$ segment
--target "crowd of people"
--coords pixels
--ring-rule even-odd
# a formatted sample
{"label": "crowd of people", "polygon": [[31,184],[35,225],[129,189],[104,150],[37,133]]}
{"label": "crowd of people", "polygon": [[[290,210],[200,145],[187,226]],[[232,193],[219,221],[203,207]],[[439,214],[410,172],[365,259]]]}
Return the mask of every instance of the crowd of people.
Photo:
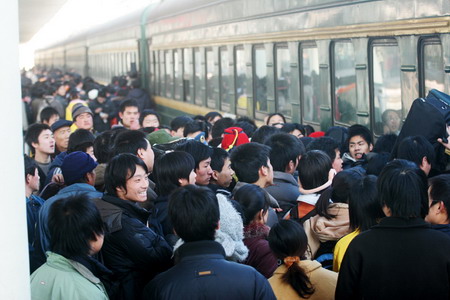
{"label": "crowd of people", "polygon": [[383,299],[450,299],[450,175],[446,171],[450,145],[443,135],[438,139],[403,131],[374,138],[366,126],[355,124],[348,128],[337,126],[318,132],[311,126],[288,122],[281,113],[268,114],[263,126],[257,127],[255,121],[247,117],[231,118],[214,111],[204,115],[175,117],[169,124],[163,124],[152,99],[141,87],[136,73],[126,77],[114,77],[110,85],[103,86],[92,79],[54,70],[37,72],[34,79],[22,78],[24,107],[29,125],[25,125],[24,151],[26,199],[32,299]]}

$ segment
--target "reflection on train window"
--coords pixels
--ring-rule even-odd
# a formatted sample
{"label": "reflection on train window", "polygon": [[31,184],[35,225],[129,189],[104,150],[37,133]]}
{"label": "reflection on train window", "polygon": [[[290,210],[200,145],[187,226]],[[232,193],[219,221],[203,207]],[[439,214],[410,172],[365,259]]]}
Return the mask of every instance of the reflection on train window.
{"label": "reflection on train window", "polygon": [[254,47],[254,88],[255,110],[259,111],[268,112],[267,103],[267,60],[265,48],[261,45]]}
{"label": "reflection on train window", "polygon": [[181,50],[174,50],[174,76],[174,98],[178,100],[180,100],[181,96],[181,81],[180,62],[180,55],[179,51]]}
{"label": "reflection on train window", "polygon": [[424,75],[425,97],[431,89],[436,89],[443,92],[445,88],[444,84],[445,80],[442,46],[438,40],[427,40],[423,45],[423,55]]}
{"label": "reflection on train window", "polygon": [[277,46],[276,51],[276,76],[275,80],[276,96],[276,100],[277,112],[280,112],[286,116],[292,116],[292,110],[290,92],[290,54],[288,48],[285,46]]}
{"label": "reflection on train window", "polygon": [[215,62],[213,49],[210,48],[206,49],[206,90],[207,106],[210,108],[216,108],[216,101],[217,93],[215,92],[217,89],[216,82],[218,72],[217,69],[218,65]]}
{"label": "reflection on train window", "polygon": [[356,91],[356,81],[355,58],[353,45],[350,41],[338,42],[334,43],[333,55],[334,61],[334,81],[335,121],[351,125],[357,123],[356,106],[357,108]]}
{"label": "reflection on train window", "polygon": [[156,62],[155,51],[153,51],[151,52],[150,71],[150,78],[151,90],[155,93],[157,94],[156,87],[156,82],[155,84],[156,78]]}
{"label": "reflection on train window", "polygon": [[202,105],[203,105],[203,84],[202,84],[204,76],[204,68],[202,67],[201,54],[200,50],[198,49],[194,49],[194,69],[195,77],[194,81],[195,97],[195,104]]}
{"label": "reflection on train window", "polygon": [[191,100],[191,89],[190,87],[192,75],[192,67],[191,60],[192,56],[191,51],[190,49],[184,49],[183,52],[183,91],[184,99],[182,99],[186,102],[190,102]]}
{"label": "reflection on train window", "polygon": [[236,98],[238,114],[246,114],[247,106],[247,97],[246,68],[244,48],[238,47],[235,51],[235,70],[236,78],[235,76],[236,84]]}
{"label": "reflection on train window", "polygon": [[172,96],[172,89],[173,85],[172,76],[173,76],[172,71],[172,65],[171,52],[169,51],[165,51],[165,59],[164,63],[165,69],[165,93],[166,97],[171,98]]}
{"label": "reflection on train window", "polygon": [[164,95],[165,91],[165,87],[166,69],[164,57],[164,51],[159,51],[159,56],[160,74],[160,85],[159,89],[160,91],[160,95]]}
{"label": "reflection on train window", "polygon": [[231,85],[230,63],[228,51],[226,47],[222,47],[219,49],[220,61],[220,92],[221,110],[229,113],[230,109]]}
{"label": "reflection on train window", "polygon": [[375,134],[379,135],[393,133],[398,134],[401,127],[402,113],[401,90],[401,81],[400,79],[401,73],[399,49],[395,41],[385,40],[381,40],[373,43],[372,48],[373,67],[372,68],[373,72],[372,76],[373,80],[374,110],[375,125],[374,130]]}
{"label": "reflection on train window", "polygon": [[302,88],[301,92],[303,103],[303,119],[306,121],[320,123],[321,119],[320,112],[320,99],[319,94],[320,90],[319,73],[319,67],[318,48],[314,47],[302,46],[300,49],[301,53],[299,57],[301,58],[302,74],[301,80]]}

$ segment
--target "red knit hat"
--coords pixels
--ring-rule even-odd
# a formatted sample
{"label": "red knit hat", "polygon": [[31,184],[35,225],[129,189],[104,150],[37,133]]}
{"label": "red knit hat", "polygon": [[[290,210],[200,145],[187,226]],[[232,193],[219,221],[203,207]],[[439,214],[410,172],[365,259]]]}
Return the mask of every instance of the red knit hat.
{"label": "red knit hat", "polygon": [[323,131],[316,131],[318,132],[314,132],[309,135],[309,137],[314,138],[319,138],[324,136],[325,134],[325,132]]}
{"label": "red knit hat", "polygon": [[225,128],[221,147],[227,151],[231,150],[233,147],[250,142],[247,135],[246,134],[243,130],[242,128],[236,127],[230,127],[226,129]]}

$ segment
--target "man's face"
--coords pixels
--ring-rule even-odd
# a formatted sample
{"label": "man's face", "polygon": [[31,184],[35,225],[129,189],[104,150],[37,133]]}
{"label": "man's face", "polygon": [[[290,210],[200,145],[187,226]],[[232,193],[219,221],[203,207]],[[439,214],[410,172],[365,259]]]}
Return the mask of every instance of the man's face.
{"label": "man's face", "polygon": [[336,156],[332,163],[332,168],[337,172],[338,172],[342,171],[342,167],[343,161],[341,157],[340,151],[339,149],[335,149]]}
{"label": "man's face", "polygon": [[66,86],[64,85],[62,85],[58,88],[57,93],[57,94],[63,97],[65,97],[66,93]]}
{"label": "man's face", "polygon": [[91,130],[93,127],[93,119],[91,114],[86,112],[81,114],[76,117],[75,123],[78,128],[81,129]]}
{"label": "man's face", "polygon": [[217,177],[217,184],[222,187],[227,188],[229,187],[232,181],[232,177],[234,173],[233,169],[231,167],[231,162],[229,158],[226,158],[222,169],[220,173],[216,171],[214,171]]}
{"label": "man's face", "polygon": [[207,185],[210,183],[210,179],[212,174],[213,173],[210,165],[211,161],[210,157],[206,159],[199,162],[199,168],[195,170],[197,176],[196,180],[196,184],[199,185]]}
{"label": "man's face", "polygon": [[42,131],[38,137],[38,143],[32,143],[32,145],[35,149],[37,153],[38,152],[44,153],[49,155],[54,153],[55,149],[55,141],[53,137],[53,134],[50,129],[46,129]]}
{"label": "man's face", "polygon": [[147,199],[147,190],[149,183],[147,175],[145,171],[142,167],[137,165],[135,174],[130,178],[126,182],[126,192],[122,189],[119,188],[118,194],[120,199],[136,202],[145,202]]}
{"label": "man's face", "polygon": [[363,155],[368,153],[373,149],[372,145],[369,145],[363,137],[359,135],[355,136],[353,136],[349,141],[349,147],[350,155],[355,159],[361,159]]}
{"label": "man's face", "polygon": [[267,178],[267,183],[268,185],[272,185],[273,183],[273,175],[274,177],[273,170],[273,166],[271,164],[270,159],[268,159],[267,166],[268,171]]}
{"label": "man's face", "polygon": [[52,115],[49,119],[47,123],[47,121],[43,121],[44,124],[46,124],[51,127],[54,123],[60,119],[60,116],[58,114],[54,114],[56,115]]}
{"label": "man's face", "polygon": [[68,147],[69,139],[71,133],[70,128],[69,126],[65,127],[62,127],[58,129],[54,132],[54,137],[57,149],[61,152],[62,152],[66,151]]}
{"label": "man's face", "polygon": [[148,140],[146,140],[147,144],[148,144],[147,149],[144,149],[142,148],[138,150],[138,155],[145,163],[150,173],[151,172],[152,172],[154,164],[154,152]]}
{"label": "man's face", "polygon": [[177,137],[182,138],[184,137],[184,127],[181,127],[176,130],[177,131],[172,130],[170,133],[173,137]]}
{"label": "man's face", "polygon": [[119,116],[122,120],[122,122],[123,126],[129,129],[139,129],[139,114],[138,107],[130,106],[125,108],[124,112],[119,112]]}

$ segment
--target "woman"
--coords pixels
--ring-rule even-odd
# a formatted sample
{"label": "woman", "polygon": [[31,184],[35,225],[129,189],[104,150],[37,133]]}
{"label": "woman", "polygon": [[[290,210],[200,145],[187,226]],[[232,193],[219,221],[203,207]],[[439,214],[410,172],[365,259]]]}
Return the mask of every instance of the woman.
{"label": "woman", "polygon": [[283,114],[279,113],[271,113],[273,114],[269,114],[267,118],[266,125],[271,126],[278,128],[282,128],[284,123],[286,123],[286,120]]}
{"label": "woman", "polygon": [[316,261],[306,260],[304,256],[308,243],[306,235],[301,225],[294,221],[290,220],[281,220],[279,223],[273,226],[268,237],[270,248],[276,256],[284,263],[276,269],[273,276],[268,280],[278,300],[310,299],[311,300],[318,299],[322,300],[333,299],[337,280],[337,273],[322,268],[320,263]]}
{"label": "woman", "polygon": [[156,161],[155,168],[156,185],[158,190],[158,198],[154,201],[156,214],[152,217],[150,221],[154,228],[162,234],[169,243],[173,246],[178,239],[173,232],[173,227],[168,217],[168,198],[170,193],[178,187],[190,184],[195,184],[196,176],[195,169],[195,163],[193,158],[188,152],[175,151],[163,155],[160,159]]}
{"label": "woman", "polygon": [[[333,270],[338,273],[345,253],[350,243],[358,234],[367,230],[378,223],[380,219],[384,217],[384,214],[378,201],[378,194],[376,185],[377,177],[372,175],[370,175],[358,180],[358,182],[349,189],[349,213],[350,229],[352,232],[341,238],[337,243],[334,249]],[[350,169],[342,172],[344,172],[351,170]]]}
{"label": "woman", "polygon": [[142,128],[152,127],[157,129],[160,125],[160,118],[159,114],[154,111],[149,109],[146,109],[141,112],[139,119],[139,122]]}
{"label": "woman", "polygon": [[273,273],[273,272],[277,267],[277,259],[270,250],[267,239],[270,229],[266,224],[268,215],[269,202],[266,198],[266,193],[258,186],[251,184],[246,184],[236,191],[234,198],[242,207],[244,220],[244,243],[249,250],[248,256],[244,263],[253,267],[268,279]]}

